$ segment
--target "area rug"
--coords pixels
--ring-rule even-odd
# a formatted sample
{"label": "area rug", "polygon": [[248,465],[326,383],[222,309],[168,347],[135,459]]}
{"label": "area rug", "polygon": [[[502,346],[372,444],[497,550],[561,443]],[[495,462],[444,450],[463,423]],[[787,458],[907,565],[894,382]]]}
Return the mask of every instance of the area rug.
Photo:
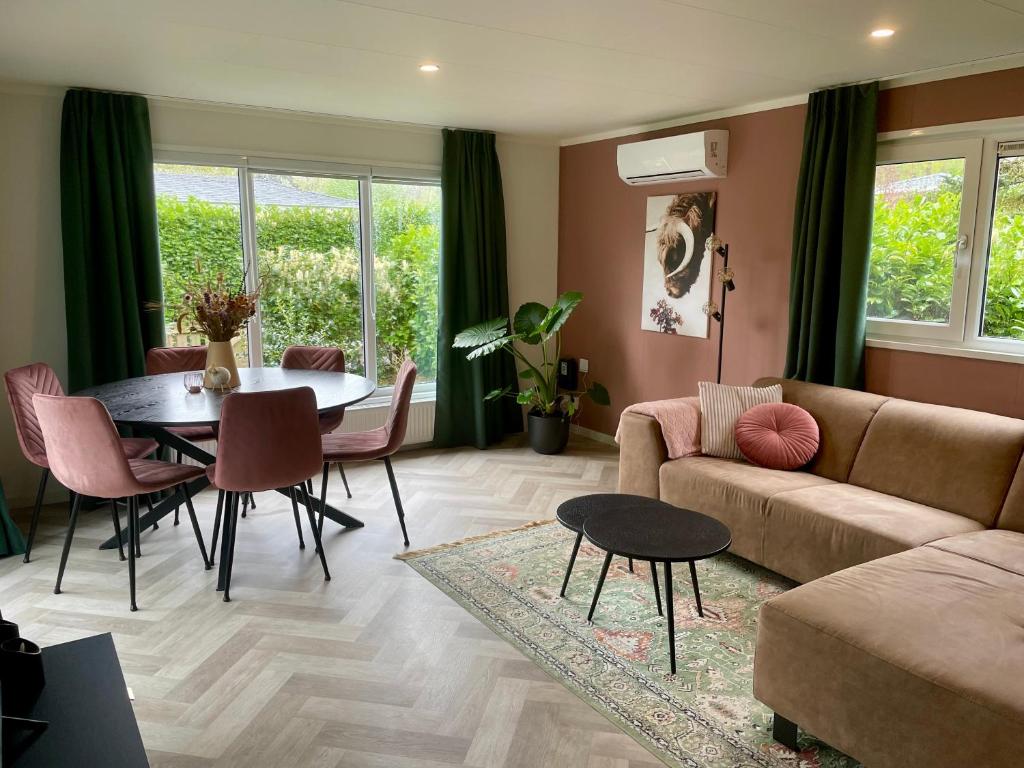
{"label": "area rug", "polygon": [[802,733],[798,754],[772,741],[770,711],[752,697],[754,643],[758,608],[765,600],[793,586],[791,582],[729,554],[698,563],[705,618],[698,618],[686,566],[674,570],[674,607],[676,619],[677,675],[670,675],[665,619],[658,616],[648,563],[635,563],[636,573],[630,573],[626,560],[614,557],[592,625],[585,621],[604,554],[584,540],[564,599],[558,596],[575,535],[551,521],[495,533],[400,556],[417,571],[670,766],[693,768],[853,768],[858,763]]}

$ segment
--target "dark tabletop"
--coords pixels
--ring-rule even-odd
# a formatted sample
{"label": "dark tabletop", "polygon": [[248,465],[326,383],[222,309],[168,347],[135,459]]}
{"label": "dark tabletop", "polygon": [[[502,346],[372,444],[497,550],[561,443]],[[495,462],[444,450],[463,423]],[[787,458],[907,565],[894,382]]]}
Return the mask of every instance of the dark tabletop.
{"label": "dark tabletop", "polygon": [[34,741],[29,742],[14,764],[19,768],[74,766],[78,768],[145,768],[149,765],[111,635],[105,634],[44,648],[42,654],[46,682],[41,694],[30,712],[18,713],[49,722],[49,727]]}
{"label": "dark tabletop", "polygon": [[[700,560],[721,553],[731,545],[731,533],[725,525],[710,517],[694,511],[679,508],[659,500],[625,494],[594,494],[565,502],[573,505],[574,513],[584,515],[583,533],[592,543],[608,552],[641,560],[672,561]],[[559,508],[559,521],[563,519]]]}
{"label": "dark tabletop", "polygon": [[225,393],[205,389],[197,394],[190,394],[184,387],[184,373],[174,373],[134,378],[81,390],[75,395],[95,397],[104,403],[115,422],[127,425],[172,426],[192,426],[215,425],[219,422],[221,403],[230,392],[260,392],[307,386],[315,391],[318,410],[323,415],[365,400],[375,391],[375,383],[356,374],[308,370],[273,368],[239,368],[240,387]]}

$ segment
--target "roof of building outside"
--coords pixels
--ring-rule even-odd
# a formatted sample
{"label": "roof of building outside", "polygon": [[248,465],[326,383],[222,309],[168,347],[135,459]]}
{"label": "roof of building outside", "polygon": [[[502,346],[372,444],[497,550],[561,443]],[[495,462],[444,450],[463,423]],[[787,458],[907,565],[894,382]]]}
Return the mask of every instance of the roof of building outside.
{"label": "roof of building outside", "polygon": [[[154,175],[156,195],[173,195],[176,199],[186,201],[189,197],[213,203],[239,205],[239,191],[237,177],[224,175],[202,174],[181,174],[155,170]],[[358,208],[358,201],[300,189],[287,185],[266,174],[253,175],[255,201],[260,205],[294,206],[332,208]]]}

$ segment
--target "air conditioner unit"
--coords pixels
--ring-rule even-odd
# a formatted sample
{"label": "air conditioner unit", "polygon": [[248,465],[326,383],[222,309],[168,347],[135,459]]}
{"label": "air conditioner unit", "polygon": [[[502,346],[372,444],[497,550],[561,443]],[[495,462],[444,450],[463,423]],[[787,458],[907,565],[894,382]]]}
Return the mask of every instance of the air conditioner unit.
{"label": "air conditioner unit", "polygon": [[617,149],[617,164],[619,174],[623,181],[631,185],[652,184],[691,179],[722,178],[726,176],[727,162],[728,130],[710,130],[707,131],[619,145]]}

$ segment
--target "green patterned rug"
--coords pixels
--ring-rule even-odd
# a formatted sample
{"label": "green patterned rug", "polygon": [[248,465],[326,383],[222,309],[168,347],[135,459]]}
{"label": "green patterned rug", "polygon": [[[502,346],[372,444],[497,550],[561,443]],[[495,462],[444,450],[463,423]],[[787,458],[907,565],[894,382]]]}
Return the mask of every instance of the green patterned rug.
{"label": "green patterned rug", "polygon": [[630,573],[624,558],[613,559],[592,626],[585,621],[604,554],[584,540],[564,599],[557,596],[575,536],[553,521],[401,555],[411,566],[670,766],[697,768],[852,768],[856,762],[803,734],[798,755],[771,740],[771,712],[752,696],[753,659],[757,612],[763,601],[793,586],[783,578],[728,554],[698,563],[705,618],[698,618],[686,568],[674,572],[677,657],[677,675],[669,675],[666,620],[658,616],[648,564],[636,563],[636,574]]}

